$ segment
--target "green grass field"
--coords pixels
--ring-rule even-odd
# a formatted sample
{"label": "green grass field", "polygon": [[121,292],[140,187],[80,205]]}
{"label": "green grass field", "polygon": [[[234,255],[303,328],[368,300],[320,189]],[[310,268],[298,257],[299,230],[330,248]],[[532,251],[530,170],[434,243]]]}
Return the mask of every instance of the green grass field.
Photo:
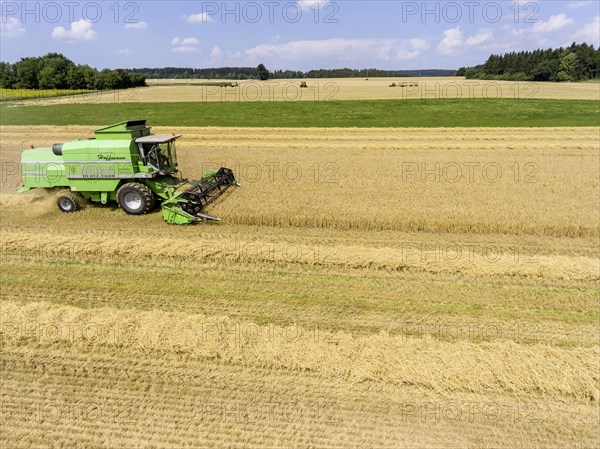
{"label": "green grass field", "polygon": [[418,101],[378,100],[330,102],[181,103],[66,104],[41,106],[0,106],[1,125],[94,125],[121,121],[127,118],[149,118],[151,125],[172,126],[320,127],[540,127],[567,126],[600,126],[600,102],[577,100],[533,100],[519,101],[511,99],[477,99],[473,100],[432,100]]}

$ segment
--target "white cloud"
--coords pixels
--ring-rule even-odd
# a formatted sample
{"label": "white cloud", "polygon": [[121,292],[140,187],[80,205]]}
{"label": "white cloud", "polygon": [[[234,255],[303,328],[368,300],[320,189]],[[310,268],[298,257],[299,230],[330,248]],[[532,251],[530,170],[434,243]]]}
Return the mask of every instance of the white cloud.
{"label": "white cloud", "polygon": [[513,37],[520,37],[524,34],[526,30],[524,28],[509,26],[511,25],[502,25],[501,30]]}
{"label": "white cloud", "polygon": [[148,28],[148,23],[143,21],[139,21],[136,23],[129,23],[125,24],[124,28],[127,29],[144,29]]}
{"label": "white cloud", "polygon": [[61,26],[54,28],[51,35],[53,39],[64,40],[73,42],[80,41],[88,41],[96,39],[97,33],[92,28],[92,24],[84,19],[71,23],[71,28],[68,30]]}
{"label": "white cloud", "polygon": [[210,56],[202,61],[203,65],[237,65],[241,64],[251,66],[261,63],[280,66],[284,65],[297,66],[301,64],[313,66],[342,66],[346,64],[363,65],[371,64],[373,59],[390,62],[411,60],[426,56],[426,52],[431,46],[427,40],[419,38],[409,39],[377,39],[373,38],[353,39],[334,38],[318,40],[303,40],[272,43],[268,42],[237,52],[226,51],[217,46],[212,49]]}
{"label": "white cloud", "polygon": [[573,38],[597,47],[600,46],[600,16],[596,16],[591,23],[586,24],[573,35]]}
{"label": "white cloud", "polygon": [[213,21],[213,18],[207,13],[197,13],[199,14],[184,15],[183,17],[186,22],[191,23],[208,23]]}
{"label": "white cloud", "polygon": [[416,59],[420,54],[420,52],[413,50],[414,51],[404,50],[399,50],[396,55],[396,59],[399,60],[405,60]]}
{"label": "white cloud", "polygon": [[475,46],[491,40],[494,38],[493,33],[488,30],[478,30],[480,31],[476,34],[467,38],[465,42],[467,46]]}
{"label": "white cloud", "polygon": [[209,57],[209,61],[212,62],[217,62],[221,60],[224,54],[222,50],[217,46],[215,46],[211,52]]}
{"label": "white cloud", "polygon": [[390,59],[390,55],[391,47],[387,46],[382,46],[377,52],[377,58],[384,61],[388,61]]}
{"label": "white cloud", "polygon": [[298,0],[298,2],[297,2],[301,9],[306,10],[308,10],[312,7],[314,11],[318,8],[322,9],[323,8],[329,3],[329,0]]}
{"label": "white cloud", "polygon": [[13,38],[18,37],[24,35],[27,31],[19,20],[15,18],[10,18],[6,19],[3,17],[1,17],[0,28],[0,36],[7,38]]}
{"label": "white cloud", "polygon": [[172,52],[181,53],[191,53],[199,51],[196,47],[188,46],[179,46],[172,48]]}
{"label": "white cloud", "polygon": [[129,48],[125,48],[118,51],[118,54],[124,56],[128,56],[132,54],[132,52]]}
{"label": "white cloud", "polygon": [[440,42],[437,48],[439,52],[445,55],[449,55],[453,53],[462,46],[463,42],[463,33],[460,29],[460,26],[455,28],[444,31],[444,38]]}
{"label": "white cloud", "polygon": [[192,37],[188,37],[182,38],[176,37],[172,39],[171,43],[174,47],[170,51],[177,53],[190,53],[199,52],[200,50],[195,46],[199,44],[199,39]]}
{"label": "white cloud", "polygon": [[177,37],[175,37],[171,42],[172,45],[190,46],[199,44],[199,40],[197,38],[193,37],[188,37],[181,39]]}
{"label": "white cloud", "polygon": [[544,34],[553,32],[575,23],[573,19],[569,18],[563,13],[551,16],[547,21],[540,21],[531,28],[534,33]]}
{"label": "white cloud", "polygon": [[356,61],[367,60],[374,55],[381,60],[391,60],[392,54],[399,59],[409,59],[417,57],[424,50],[429,48],[429,44],[423,39],[402,40],[398,39],[352,39],[334,38],[334,39],[290,41],[285,43],[263,44],[247,49],[244,53],[250,63],[259,62],[264,59],[295,61],[302,61],[306,59],[325,59],[343,61]]}
{"label": "white cloud", "polygon": [[205,65],[211,65],[213,66],[227,64],[239,65],[242,59],[243,55],[241,52],[234,52],[228,51],[226,52],[217,46],[215,46],[210,53],[208,59],[203,60],[201,64]]}
{"label": "white cloud", "polygon": [[594,2],[590,1],[576,1],[574,2],[570,2],[567,6],[568,9],[577,9],[585,7],[590,5]]}
{"label": "white cloud", "polygon": [[422,39],[416,38],[415,39],[411,39],[409,40],[409,44],[413,49],[418,50],[427,50],[429,47],[430,49],[430,45],[426,40]]}
{"label": "white cloud", "polygon": [[416,38],[400,44],[401,49],[396,53],[396,59],[399,60],[415,59],[420,56],[422,52],[430,47],[429,43],[423,39]]}
{"label": "white cloud", "polygon": [[535,41],[538,48],[550,48],[554,47],[553,42],[552,40],[545,38],[540,38]]}

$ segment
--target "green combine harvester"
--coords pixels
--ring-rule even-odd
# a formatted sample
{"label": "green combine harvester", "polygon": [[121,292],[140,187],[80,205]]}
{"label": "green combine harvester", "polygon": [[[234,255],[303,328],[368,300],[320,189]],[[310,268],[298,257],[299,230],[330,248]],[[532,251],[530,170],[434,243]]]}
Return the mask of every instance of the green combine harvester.
{"label": "green combine harvester", "polygon": [[175,145],[176,141],[182,135],[152,135],[145,120],[133,120],[115,124],[95,131],[95,138],[75,140],[47,148],[24,150],[21,157],[23,186],[18,192],[23,192],[36,188],[70,188],[57,197],[57,206],[62,212],[71,213],[80,209],[82,199],[105,204],[114,200],[127,214],[140,215],[152,212],[156,202],[160,202],[164,221],[173,224],[189,224],[201,221],[216,221],[220,219],[202,213],[205,207],[212,203],[233,185],[239,186],[231,169],[223,168],[206,172],[200,180],[192,181],[179,177]]}

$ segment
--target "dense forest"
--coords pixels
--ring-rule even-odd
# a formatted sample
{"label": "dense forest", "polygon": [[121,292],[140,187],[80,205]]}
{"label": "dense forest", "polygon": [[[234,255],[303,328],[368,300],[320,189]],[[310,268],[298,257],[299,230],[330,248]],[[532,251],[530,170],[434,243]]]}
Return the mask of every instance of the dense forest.
{"label": "dense forest", "polygon": [[[278,70],[270,72],[270,79],[327,78],[374,77],[443,76],[449,76],[457,74],[455,70],[410,70],[404,71],[396,70],[363,69],[359,70],[344,68],[342,69],[328,69],[312,70],[307,72],[288,70]],[[230,79],[234,80],[259,79],[257,68],[247,67],[230,67],[197,69],[187,68],[166,67],[164,68],[152,68],[124,69],[129,73],[143,74],[147,79]]]}
{"label": "dense forest", "polygon": [[531,51],[513,52],[501,55],[491,55],[483,65],[468,68],[464,67],[459,69],[458,74],[470,79],[529,81],[555,81],[559,82],[588,80],[600,77],[600,50],[586,44],[578,45],[574,43],[569,47],[563,48]]}
{"label": "dense forest", "polygon": [[134,73],[129,73],[121,69],[113,70],[107,69],[100,71],[87,65],[77,65],[62,54],[54,53],[49,53],[42,57],[32,57],[24,58],[13,64],[0,61],[0,87],[12,89],[88,89],[92,90],[121,89],[145,85],[145,78],[142,74]]}

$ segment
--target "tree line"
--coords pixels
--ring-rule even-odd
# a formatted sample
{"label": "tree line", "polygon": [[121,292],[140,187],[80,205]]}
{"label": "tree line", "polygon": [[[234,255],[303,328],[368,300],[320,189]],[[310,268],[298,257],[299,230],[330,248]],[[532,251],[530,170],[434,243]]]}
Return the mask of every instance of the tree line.
{"label": "tree line", "polygon": [[0,62],[0,88],[15,89],[68,89],[77,90],[82,89],[93,90],[122,89],[146,85],[146,79],[228,79],[235,80],[258,79],[338,78],[360,77],[358,78],[433,76],[448,76],[457,75],[455,70],[392,70],[343,68],[339,69],[322,69],[306,71],[284,70],[276,70],[271,72],[262,64],[256,67],[185,68],[177,67],[120,69],[113,70],[105,69],[100,71],[87,65],[78,65],[60,53],[49,53],[41,57],[26,57],[15,63]]}
{"label": "tree line", "polygon": [[73,90],[82,89],[95,90],[122,89],[146,85],[144,75],[140,73],[130,73],[121,69],[112,70],[108,69],[99,71],[87,65],[77,65],[60,53],[49,53],[41,57],[26,57],[13,64],[0,61],[0,87],[10,89],[69,89]]}
{"label": "tree line", "polygon": [[[449,76],[457,74],[455,70],[405,70],[355,69],[344,68],[340,69],[323,69],[306,71],[284,70],[269,71],[269,79],[331,78],[343,78],[356,77],[360,78],[430,76]],[[148,79],[229,79],[233,80],[264,79],[264,74],[259,73],[258,68],[248,67],[236,67],[204,68],[200,69],[190,68],[166,67],[162,68],[147,68],[125,69],[129,73],[143,74]]]}
{"label": "tree line", "polygon": [[600,77],[600,48],[595,50],[593,45],[573,43],[570,47],[564,48],[516,52],[499,55],[492,54],[483,65],[472,67],[461,67],[457,73],[463,75],[469,79],[528,81],[553,81],[557,82],[580,81],[594,79]]}

